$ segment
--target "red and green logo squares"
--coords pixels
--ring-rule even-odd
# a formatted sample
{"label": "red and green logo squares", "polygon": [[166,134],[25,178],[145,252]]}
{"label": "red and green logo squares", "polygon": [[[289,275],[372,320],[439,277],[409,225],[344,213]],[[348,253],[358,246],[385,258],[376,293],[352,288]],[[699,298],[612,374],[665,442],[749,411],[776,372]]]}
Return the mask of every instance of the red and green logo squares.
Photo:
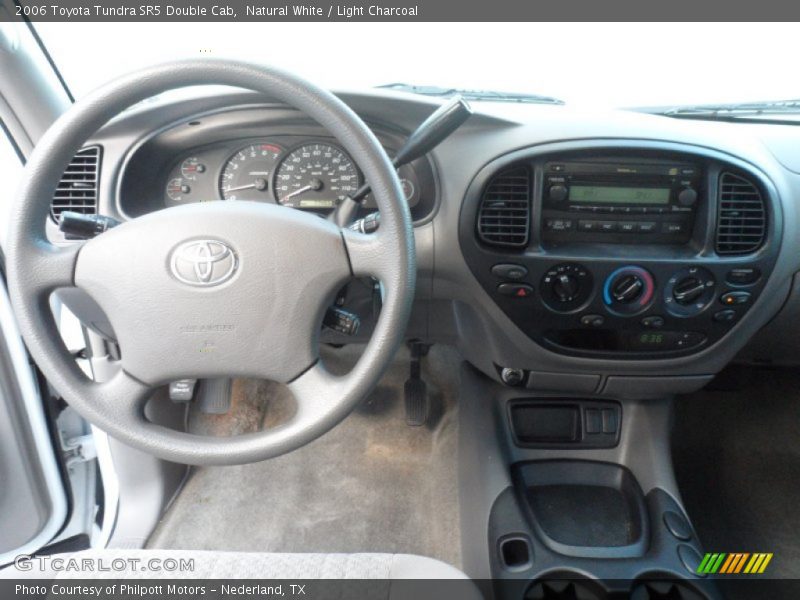
{"label": "red and green logo squares", "polygon": [[703,559],[695,571],[699,574],[760,574],[764,573],[773,556],[773,553],[706,553]]}

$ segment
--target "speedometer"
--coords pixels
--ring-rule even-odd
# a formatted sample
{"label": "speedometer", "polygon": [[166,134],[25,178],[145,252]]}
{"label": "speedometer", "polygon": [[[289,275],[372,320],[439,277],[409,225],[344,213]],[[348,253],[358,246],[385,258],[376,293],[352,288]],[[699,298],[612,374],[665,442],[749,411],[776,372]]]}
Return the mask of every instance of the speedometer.
{"label": "speedometer", "polygon": [[278,169],[275,182],[275,193],[280,204],[297,208],[325,210],[334,208],[340,201],[357,190],[359,185],[359,176],[355,164],[341,149],[326,143],[307,143],[288,154]]}

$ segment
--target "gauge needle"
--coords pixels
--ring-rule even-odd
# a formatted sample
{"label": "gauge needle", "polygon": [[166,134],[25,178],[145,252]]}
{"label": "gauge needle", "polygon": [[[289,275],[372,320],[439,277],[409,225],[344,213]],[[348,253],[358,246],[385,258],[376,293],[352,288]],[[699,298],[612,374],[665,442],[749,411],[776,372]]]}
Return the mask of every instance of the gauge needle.
{"label": "gauge needle", "polygon": [[262,191],[266,189],[266,180],[258,178],[260,179],[256,179],[254,183],[226,189],[223,191],[226,193],[248,189],[256,189]]}
{"label": "gauge needle", "polygon": [[302,187],[292,192],[281,199],[281,202],[284,202],[290,199],[307,191],[317,191],[321,189],[323,184],[320,180],[316,178],[311,180],[310,184]]}

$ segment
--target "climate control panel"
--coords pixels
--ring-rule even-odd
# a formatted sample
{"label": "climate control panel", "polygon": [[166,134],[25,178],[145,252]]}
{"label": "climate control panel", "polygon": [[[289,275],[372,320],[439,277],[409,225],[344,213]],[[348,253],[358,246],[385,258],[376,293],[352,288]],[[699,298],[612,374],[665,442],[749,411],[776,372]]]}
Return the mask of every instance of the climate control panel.
{"label": "climate control panel", "polygon": [[486,265],[481,281],[487,291],[520,328],[532,338],[555,351],[571,355],[604,357],[655,358],[693,353],[718,340],[734,326],[752,306],[766,281],[758,264],[732,264],[719,261],[688,265],[668,261],[646,260],[629,263],[600,259],[550,262],[521,256],[516,261]]}

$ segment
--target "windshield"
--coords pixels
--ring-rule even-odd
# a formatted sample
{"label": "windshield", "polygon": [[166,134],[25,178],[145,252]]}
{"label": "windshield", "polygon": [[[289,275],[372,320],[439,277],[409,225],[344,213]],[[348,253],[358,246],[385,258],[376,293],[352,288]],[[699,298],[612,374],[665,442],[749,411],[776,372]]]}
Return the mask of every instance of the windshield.
{"label": "windshield", "polygon": [[800,83],[786,72],[785,62],[774,58],[796,55],[796,25],[789,23],[773,25],[684,23],[564,24],[536,23],[421,23],[411,26],[401,23],[102,23],[42,23],[35,25],[76,99],[114,77],[146,65],[181,58],[207,56],[244,59],[283,67],[331,89],[374,87],[393,83],[535,94],[558,98],[568,103],[606,107],[663,106],[762,101],[800,97]]}

